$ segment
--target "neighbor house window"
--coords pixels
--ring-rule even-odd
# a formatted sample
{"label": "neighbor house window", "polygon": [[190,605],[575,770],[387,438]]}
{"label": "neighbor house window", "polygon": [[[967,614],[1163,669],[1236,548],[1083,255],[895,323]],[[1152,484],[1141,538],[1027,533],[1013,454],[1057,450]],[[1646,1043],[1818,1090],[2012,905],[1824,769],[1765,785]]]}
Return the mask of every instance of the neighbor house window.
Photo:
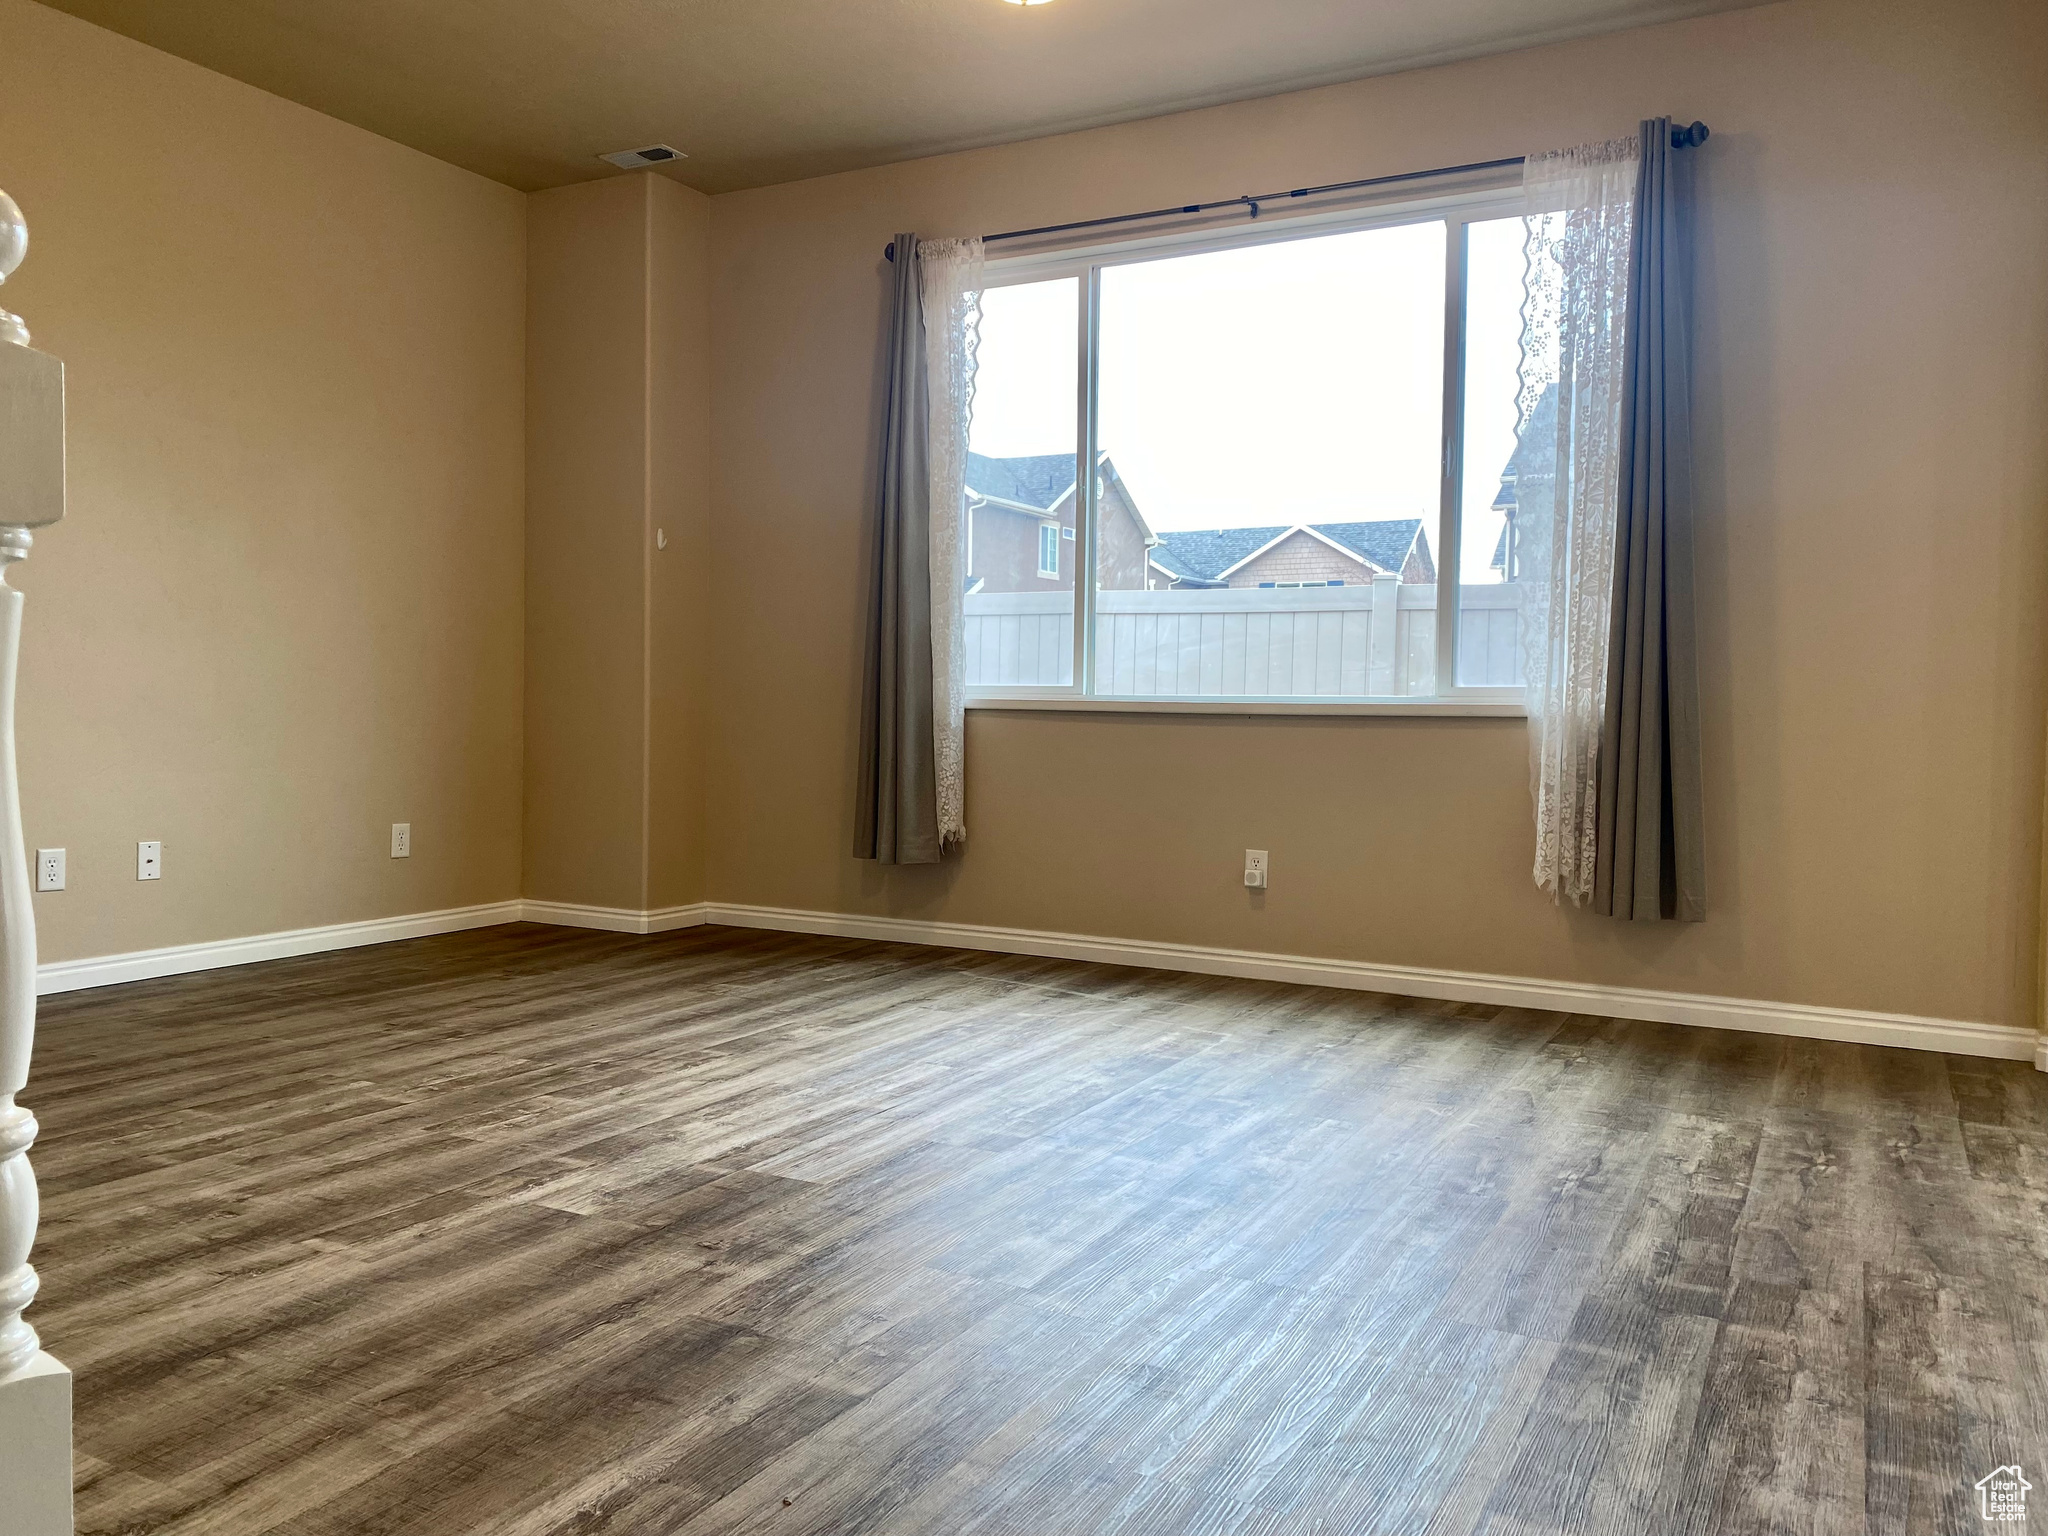
{"label": "neighbor house window", "polygon": [[[1088,253],[991,260],[983,296],[968,475],[973,540],[966,628],[970,687],[983,696],[1092,697],[1111,700],[1512,702],[1520,697],[1520,594],[1515,582],[1515,490],[1548,473],[1536,460],[1544,403],[1517,401],[1525,231],[1514,190],[1411,207],[1148,240]],[[1075,539],[1075,559],[1062,570],[1060,544]],[[1016,558],[1035,539],[1035,566]],[[1532,448],[1517,438],[1526,411]]]}

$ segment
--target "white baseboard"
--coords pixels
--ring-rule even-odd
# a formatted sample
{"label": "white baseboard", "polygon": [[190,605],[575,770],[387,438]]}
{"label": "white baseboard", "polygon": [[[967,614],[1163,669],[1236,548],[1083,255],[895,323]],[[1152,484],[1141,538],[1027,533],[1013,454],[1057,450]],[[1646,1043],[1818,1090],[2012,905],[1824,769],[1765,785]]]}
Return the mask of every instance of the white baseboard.
{"label": "white baseboard", "polygon": [[731,925],[1030,955],[1372,991],[1398,995],[1556,1011],[2020,1060],[2031,1059],[2048,1071],[2048,1049],[2031,1030],[1985,1023],[1634,988],[1009,928],[714,903],[708,903],[708,922]]}
{"label": "white baseboard", "polygon": [[38,967],[37,992],[49,994],[395,941],[521,921],[640,934],[656,933],[705,923],[704,903],[647,911],[511,899],[496,903],[44,964]]}
{"label": "white baseboard", "polygon": [[43,964],[37,968],[37,993],[49,994],[433,935],[516,921],[522,917],[522,902],[516,900],[452,909]]}
{"label": "white baseboard", "polygon": [[1401,995],[1919,1049],[2033,1062],[2048,1072],[2048,1040],[2013,1026],[1787,1003],[1044,931],[708,902],[645,911],[553,902],[513,901],[47,964],[38,968],[37,992],[47,994],[522,921],[636,934],[659,933],[706,923],[1037,956],[1372,991]]}
{"label": "white baseboard", "polygon": [[705,924],[708,904],[698,903],[645,911],[566,903],[527,900],[518,904],[524,921],[634,934],[651,934]]}

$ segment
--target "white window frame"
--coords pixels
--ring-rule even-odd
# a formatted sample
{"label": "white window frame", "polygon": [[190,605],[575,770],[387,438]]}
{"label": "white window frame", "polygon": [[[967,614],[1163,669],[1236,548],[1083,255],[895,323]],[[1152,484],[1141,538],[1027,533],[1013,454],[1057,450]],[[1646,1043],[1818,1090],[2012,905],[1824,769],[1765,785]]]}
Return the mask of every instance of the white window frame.
{"label": "white window frame", "polygon": [[[1041,522],[1038,527],[1037,542],[1037,576],[1042,579],[1058,580],[1060,576],[1059,566],[1062,541],[1059,536],[1059,525],[1051,522]],[[1047,548],[1051,548],[1052,566],[1049,570],[1046,565]]]}
{"label": "white window frame", "polygon": [[[968,691],[967,708],[982,709],[1272,715],[1525,716],[1524,689],[1459,686],[1456,682],[1461,531],[1467,225],[1520,215],[1524,208],[1519,184],[1487,186],[1292,217],[1267,216],[1245,227],[1206,228],[1049,252],[990,258],[985,266],[984,289],[1073,278],[1079,287],[1075,541],[1074,683],[1063,685],[976,685]],[[1440,505],[1437,537],[1437,691],[1434,695],[1379,696],[1135,697],[1097,694],[1093,689],[1096,592],[1094,555],[1099,504],[1098,447],[1100,274],[1105,268],[1249,246],[1435,221],[1446,224],[1445,351]]]}

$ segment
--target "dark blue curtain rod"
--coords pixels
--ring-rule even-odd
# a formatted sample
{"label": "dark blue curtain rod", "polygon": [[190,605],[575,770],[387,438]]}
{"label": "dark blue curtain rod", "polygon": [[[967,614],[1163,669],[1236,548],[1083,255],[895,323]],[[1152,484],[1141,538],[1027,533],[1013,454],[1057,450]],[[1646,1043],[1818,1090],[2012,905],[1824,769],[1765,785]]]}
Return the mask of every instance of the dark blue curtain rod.
{"label": "dark blue curtain rod", "polygon": [[[1522,165],[1525,157],[1520,156],[1296,189],[1282,193],[1248,195],[1215,201],[983,235],[984,243],[1023,238],[1186,215],[1193,215],[1230,207],[1247,206],[1251,218],[1259,217],[1261,204],[1324,194]],[[1673,148],[1697,147],[1709,137],[1709,129],[1703,122],[1695,121],[1688,126],[1672,128]],[[894,261],[896,244],[892,240],[885,248],[885,260]]]}

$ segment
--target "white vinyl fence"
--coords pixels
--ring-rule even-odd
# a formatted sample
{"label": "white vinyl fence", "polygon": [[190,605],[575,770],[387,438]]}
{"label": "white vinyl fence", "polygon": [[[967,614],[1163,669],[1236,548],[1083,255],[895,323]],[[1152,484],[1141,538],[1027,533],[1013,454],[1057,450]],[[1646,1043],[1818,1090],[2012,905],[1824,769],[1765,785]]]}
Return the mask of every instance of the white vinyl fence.
{"label": "white vinyl fence", "polygon": [[[1334,588],[1100,592],[1097,597],[1096,694],[1124,697],[1397,696],[1434,692],[1436,587],[1384,578],[1372,584]],[[1070,685],[1073,679],[1073,592],[1058,592],[969,595],[964,602],[969,686]],[[1516,633],[1519,593],[1513,586],[1494,584],[1463,588],[1461,647],[1465,685],[1517,686],[1521,679]]]}

